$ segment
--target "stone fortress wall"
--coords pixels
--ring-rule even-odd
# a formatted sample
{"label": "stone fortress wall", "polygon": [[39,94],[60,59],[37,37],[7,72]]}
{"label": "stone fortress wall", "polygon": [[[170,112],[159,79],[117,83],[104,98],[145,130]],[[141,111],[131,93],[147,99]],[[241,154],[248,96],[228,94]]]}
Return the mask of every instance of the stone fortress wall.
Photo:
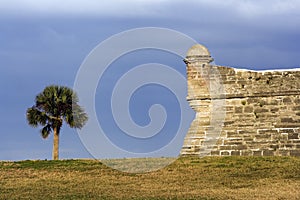
{"label": "stone fortress wall", "polygon": [[181,155],[207,155],[228,156],[232,155],[245,156],[300,156],[300,70],[256,71],[244,70],[221,66],[209,65],[212,60],[209,52],[204,46],[197,44],[188,51],[185,61],[187,68],[188,94],[187,100],[192,108],[196,111],[196,115],[186,136],[183,147],[181,151]]}

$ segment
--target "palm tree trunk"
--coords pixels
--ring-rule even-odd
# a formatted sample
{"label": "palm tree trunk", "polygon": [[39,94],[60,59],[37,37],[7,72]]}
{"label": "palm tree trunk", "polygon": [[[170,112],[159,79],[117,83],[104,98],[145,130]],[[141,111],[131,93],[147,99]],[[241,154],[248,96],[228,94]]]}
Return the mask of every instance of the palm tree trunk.
{"label": "palm tree trunk", "polygon": [[54,127],[53,132],[54,136],[53,139],[54,137],[53,142],[53,152],[52,154],[53,160],[58,160],[59,158],[59,134],[56,127]]}

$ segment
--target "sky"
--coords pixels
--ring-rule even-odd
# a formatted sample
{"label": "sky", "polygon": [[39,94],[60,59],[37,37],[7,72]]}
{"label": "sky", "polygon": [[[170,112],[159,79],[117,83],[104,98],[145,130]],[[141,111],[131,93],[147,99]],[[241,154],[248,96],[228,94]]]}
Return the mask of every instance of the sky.
{"label": "sky", "polygon": [[[52,145],[52,136],[45,140],[39,135],[39,129],[30,127],[26,121],[26,109],[33,105],[35,96],[47,86],[53,84],[63,85],[73,87],[79,69],[86,57],[99,43],[116,34],[133,28],[156,27],[171,29],[187,35],[208,48],[214,58],[216,64],[226,66],[256,70],[298,68],[300,61],[300,1],[296,0],[251,0],[193,0],[189,1],[177,0],[129,0],[125,1],[117,0],[104,1],[92,0],[87,1],[71,0],[62,1],[54,0],[37,1],[33,0],[12,0],[8,1],[0,0],[0,95],[1,99],[0,110],[0,160],[51,159]],[[185,66],[181,58],[164,52],[147,50],[139,52],[122,57],[112,64],[115,71],[107,72],[112,76],[118,77],[120,66],[131,66],[151,62],[173,65],[180,73],[185,74]],[[93,157],[83,144],[76,130],[63,126],[60,138],[60,158],[89,158]],[[145,87],[146,94],[135,93],[136,99],[131,102],[132,115],[140,125],[147,125],[149,118],[143,117],[147,111],[142,106],[158,102],[154,97],[160,96],[166,107],[169,100],[164,99],[164,95],[169,93],[162,88],[158,88],[158,94],[151,88]],[[95,98],[100,100],[108,88],[103,82],[104,88],[99,84]],[[102,104],[96,104],[97,116],[108,116]],[[176,128],[176,123],[172,123],[165,130],[170,131]],[[171,105],[170,112],[175,112]],[[111,132],[115,129],[106,128]]]}

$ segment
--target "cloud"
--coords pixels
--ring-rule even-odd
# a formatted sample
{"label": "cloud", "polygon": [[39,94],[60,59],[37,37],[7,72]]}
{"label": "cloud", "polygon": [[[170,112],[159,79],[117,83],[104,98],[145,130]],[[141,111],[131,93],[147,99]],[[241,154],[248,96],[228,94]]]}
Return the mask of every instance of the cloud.
{"label": "cloud", "polygon": [[[192,12],[188,13],[184,11],[190,10],[195,11],[195,7],[201,11],[214,10],[222,12],[223,11],[229,11],[244,17],[258,17],[268,15],[273,15],[292,14],[299,13],[300,9],[300,1],[296,0],[266,0],[262,1],[258,0],[196,0],[185,1],[179,0],[125,0],[113,0],[107,1],[91,0],[87,1],[79,0],[67,0],[63,1],[57,0],[43,0],[39,1],[33,0],[15,0],[5,1],[3,0],[0,4],[0,12],[4,15],[12,15],[17,16],[24,15],[33,16],[31,15],[54,16],[79,16],[83,17],[108,16],[114,16],[118,17],[123,16],[157,16],[164,16],[172,13],[171,17],[176,17],[182,15],[186,17],[195,15]],[[216,14],[223,14],[221,13],[213,13]]]}
{"label": "cloud", "polygon": [[194,0],[193,2],[199,5],[206,5],[210,7],[218,7],[222,8],[226,10],[230,9],[233,12],[237,12],[241,15],[251,17],[266,15],[272,14],[276,15],[298,13],[300,9],[300,2],[297,0],[266,0],[262,1],[258,0],[228,0],[224,1],[220,0]]}
{"label": "cloud", "polygon": [[153,9],[149,9],[149,6],[152,7],[165,2],[169,0],[154,0],[150,1],[142,0],[126,0],[128,1],[118,0],[105,1],[93,0],[86,1],[78,0],[67,0],[63,1],[57,0],[45,0],[41,1],[31,0],[13,0],[9,1],[1,2],[0,7],[0,11],[8,15],[24,14],[27,15],[38,15],[51,16],[60,15],[99,16],[116,16],[125,15],[134,16],[154,14],[157,12]]}
{"label": "cloud", "polygon": [[[299,46],[300,6],[299,0],[229,0],[191,0],[187,1],[179,0],[126,0],[113,0],[107,1],[91,0],[87,1],[73,0],[60,1],[56,0],[45,0],[41,1],[29,0],[11,0],[0,3],[0,19],[2,14],[20,16],[33,16],[34,25],[22,25],[23,31],[19,30],[19,24],[12,26],[11,21],[6,22],[8,28],[0,28],[2,35],[7,30],[16,29],[13,34],[7,32],[6,36],[14,39],[9,42],[3,41],[1,45],[11,47],[13,43],[19,51],[24,49],[27,43],[22,42],[25,38],[33,43],[30,49],[46,48],[55,52],[56,48],[75,47],[79,44],[84,45],[82,38],[87,35],[95,37],[94,44],[100,36],[104,39],[114,33],[131,28],[146,26],[157,26],[174,29],[184,33],[207,46],[214,52],[226,49],[238,49],[237,51],[263,47],[276,50],[276,52],[300,52]],[[63,19],[63,16],[77,16],[76,22],[70,22],[68,18]],[[38,16],[50,16],[46,21]],[[21,33],[27,37],[18,37]],[[37,59],[45,59],[39,55]],[[24,55],[29,58],[33,58],[33,56]],[[8,49],[3,52],[7,54]],[[241,64],[246,64],[246,61]]]}

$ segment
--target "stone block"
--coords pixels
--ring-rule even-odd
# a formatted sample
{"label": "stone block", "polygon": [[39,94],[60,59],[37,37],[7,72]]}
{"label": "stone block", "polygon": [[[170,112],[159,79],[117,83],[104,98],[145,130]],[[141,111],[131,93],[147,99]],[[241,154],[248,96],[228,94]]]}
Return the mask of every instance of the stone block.
{"label": "stone block", "polygon": [[252,156],[253,154],[254,153],[250,150],[243,150],[242,152],[241,150],[241,155],[244,156]]}
{"label": "stone block", "polygon": [[294,98],[294,103],[298,105],[300,105],[300,100],[299,95],[295,100]]}
{"label": "stone block", "polygon": [[279,142],[280,140],[281,144],[284,140],[284,142],[288,141],[288,134],[286,133],[282,133],[280,134],[274,135],[272,136],[272,140],[275,141]]}
{"label": "stone block", "polygon": [[300,150],[291,150],[290,152],[290,156],[295,156],[300,157]]}
{"label": "stone block", "polygon": [[294,123],[294,122],[293,118],[288,117],[290,118],[284,117],[286,118],[281,118],[281,123]]}
{"label": "stone block", "polygon": [[232,146],[228,145],[223,145],[218,147],[220,148],[218,149],[223,150],[232,150],[233,149]]}
{"label": "stone block", "polygon": [[284,103],[291,103],[292,101],[290,97],[284,97],[283,100]]}
{"label": "stone block", "polygon": [[264,108],[257,108],[253,111],[256,113],[262,113],[269,112],[269,110]]}
{"label": "stone block", "polygon": [[243,113],[243,107],[235,107],[235,113]]}
{"label": "stone block", "polygon": [[271,144],[270,147],[271,149],[276,150],[280,147],[279,146],[278,144]]}
{"label": "stone block", "polygon": [[225,121],[224,124],[224,126],[227,126],[231,125],[235,123],[235,121]]}
{"label": "stone block", "polygon": [[224,156],[229,156],[230,155],[229,151],[221,151],[221,155]]}
{"label": "stone block", "polygon": [[264,150],[263,152],[263,156],[274,156],[274,151],[272,150]]}
{"label": "stone block", "polygon": [[275,106],[280,104],[280,102],[276,99],[272,99],[274,98],[270,99],[269,100],[267,104],[270,105],[272,105],[272,107],[277,107]]}
{"label": "stone block", "polygon": [[294,144],[285,144],[283,145],[285,149],[292,149],[294,146]]}
{"label": "stone block", "polygon": [[254,139],[250,136],[246,136],[244,137],[244,141],[245,143],[249,142],[253,142]]}
{"label": "stone block", "polygon": [[237,133],[238,131],[238,135],[248,135],[254,133],[252,131],[246,130],[238,130]]}
{"label": "stone block", "polygon": [[219,139],[216,141],[216,145],[219,146],[223,144],[223,140],[222,139]]}
{"label": "stone block", "polygon": [[232,151],[231,154],[231,156],[240,156],[241,155],[240,151]]}
{"label": "stone block", "polygon": [[213,150],[215,151],[211,151],[211,155],[214,156],[219,156],[220,155],[220,151],[219,151]]}
{"label": "stone block", "polygon": [[259,129],[257,130],[259,134],[264,135],[266,134],[267,135],[277,134],[278,132],[279,131],[272,129],[274,130],[270,129]]}
{"label": "stone block", "polygon": [[224,141],[224,145],[242,145],[243,143],[242,139],[237,139],[235,140],[226,140]]}
{"label": "stone block", "polygon": [[234,147],[236,148],[234,149],[239,150],[245,150],[249,147],[246,145],[238,145]]}
{"label": "stone block", "polygon": [[293,139],[299,139],[299,134],[297,133],[289,133],[288,136],[288,140]]}
{"label": "stone block", "polygon": [[244,108],[244,112],[247,113],[253,113],[253,107],[251,106],[245,106]]}
{"label": "stone block", "polygon": [[253,156],[262,156],[262,151],[253,151]]}
{"label": "stone block", "polygon": [[271,134],[259,134],[255,135],[255,138],[259,140],[263,139],[264,140],[271,140]]}
{"label": "stone block", "polygon": [[234,111],[234,107],[232,106],[226,106],[226,112]]}
{"label": "stone block", "polygon": [[296,105],[298,106],[293,106],[293,110],[295,111],[299,111],[300,109],[300,105]]}
{"label": "stone block", "polygon": [[209,126],[210,125],[210,121],[200,121],[199,124],[199,126]]}
{"label": "stone block", "polygon": [[279,110],[279,108],[272,108],[269,110],[273,113],[277,113]]}
{"label": "stone block", "polygon": [[247,100],[247,104],[251,104],[250,105],[258,102],[259,101],[255,98],[248,98]]}
{"label": "stone block", "polygon": [[277,128],[297,128],[299,125],[292,123],[277,123],[279,124],[275,124],[274,127]]}
{"label": "stone block", "polygon": [[279,150],[278,152],[280,156],[289,156],[290,155],[290,151],[288,150]]}
{"label": "stone block", "polygon": [[294,133],[295,132],[294,129],[290,128],[289,129],[285,129],[281,128],[282,129],[278,129],[278,131],[280,134],[285,133]]}

